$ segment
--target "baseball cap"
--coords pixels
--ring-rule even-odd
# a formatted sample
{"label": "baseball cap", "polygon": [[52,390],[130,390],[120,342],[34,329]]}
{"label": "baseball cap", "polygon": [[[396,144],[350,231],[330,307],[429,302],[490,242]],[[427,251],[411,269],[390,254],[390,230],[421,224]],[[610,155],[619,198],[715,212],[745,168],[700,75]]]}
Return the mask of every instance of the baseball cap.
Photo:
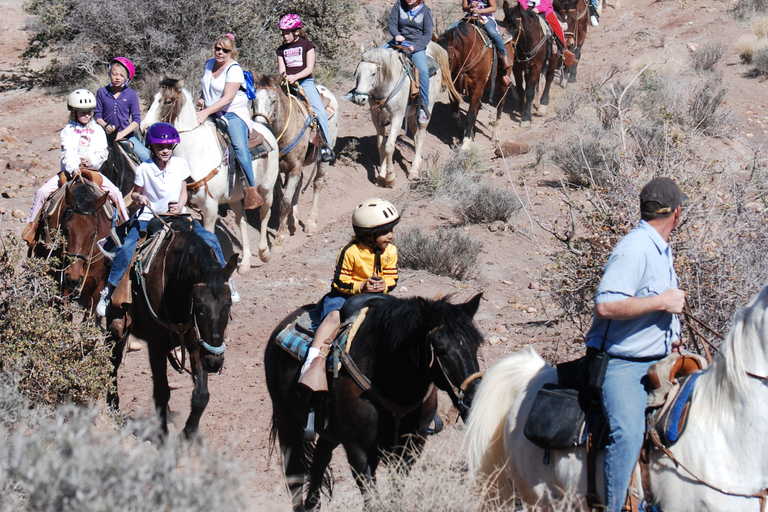
{"label": "baseball cap", "polygon": [[689,197],[683,193],[675,182],[669,178],[663,177],[657,177],[652,180],[641,190],[640,195],[641,211],[645,213],[655,213],[659,214],[670,213],[680,205],[688,201]]}

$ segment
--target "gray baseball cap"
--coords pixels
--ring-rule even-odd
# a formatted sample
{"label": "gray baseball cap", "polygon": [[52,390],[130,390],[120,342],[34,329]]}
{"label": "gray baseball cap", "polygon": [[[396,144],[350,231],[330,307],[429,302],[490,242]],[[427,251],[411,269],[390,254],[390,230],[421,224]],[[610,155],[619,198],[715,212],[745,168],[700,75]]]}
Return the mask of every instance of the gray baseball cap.
{"label": "gray baseball cap", "polygon": [[641,211],[645,213],[654,213],[661,214],[673,212],[680,205],[689,201],[689,197],[681,191],[677,184],[669,178],[661,177],[657,177],[650,181],[640,192],[640,199]]}

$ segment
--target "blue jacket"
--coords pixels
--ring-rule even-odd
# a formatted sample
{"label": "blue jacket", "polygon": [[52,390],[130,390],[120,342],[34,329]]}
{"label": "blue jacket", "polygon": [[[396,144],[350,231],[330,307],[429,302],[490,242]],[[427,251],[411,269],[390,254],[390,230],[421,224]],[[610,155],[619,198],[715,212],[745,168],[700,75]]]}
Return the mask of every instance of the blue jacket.
{"label": "blue jacket", "polygon": [[389,30],[392,36],[402,35],[407,43],[414,48],[414,53],[425,50],[432,37],[433,27],[432,13],[428,7],[422,3],[420,8],[415,16],[411,17],[408,11],[404,10],[400,1],[398,0],[393,7],[390,17],[388,25]]}

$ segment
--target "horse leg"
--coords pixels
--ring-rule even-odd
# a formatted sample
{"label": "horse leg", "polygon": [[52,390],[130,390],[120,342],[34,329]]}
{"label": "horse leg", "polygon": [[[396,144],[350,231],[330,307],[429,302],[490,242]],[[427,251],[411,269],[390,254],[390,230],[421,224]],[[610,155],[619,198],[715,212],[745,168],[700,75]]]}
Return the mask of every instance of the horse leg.
{"label": "horse leg", "polygon": [[271,213],[274,197],[273,182],[267,191],[267,185],[259,185],[259,193],[263,199],[263,203],[259,210],[260,214],[260,228],[258,248],[259,254],[259,258],[266,263],[271,259],[271,255],[268,240],[268,224],[271,217]]}
{"label": "horse leg", "polygon": [[305,504],[306,510],[318,510],[320,506],[321,489],[327,468],[331,461],[333,452],[339,443],[330,441],[322,437],[318,439],[313,455],[311,467],[309,473],[309,482]]}
{"label": "horse leg", "polygon": [[424,139],[426,132],[427,125],[417,125],[418,127],[414,136],[414,140],[415,152],[413,161],[410,169],[407,173],[407,178],[410,180],[418,178],[420,174],[420,167],[422,159],[421,155]]}
{"label": "horse leg", "polygon": [[127,342],[128,334],[126,333],[116,340],[113,346],[111,357],[112,369],[110,373],[114,383],[114,391],[108,389],[106,398],[108,406],[116,411],[119,410],[118,377],[118,370],[123,358],[125,346]]}
{"label": "horse leg", "polygon": [[250,243],[248,233],[248,224],[242,201],[237,200],[229,204],[235,215],[235,221],[238,226],[240,233],[243,253],[242,255],[242,259],[238,268],[238,273],[243,274],[247,273],[250,269],[250,262],[251,256]]}
{"label": "horse leg", "polygon": [[316,233],[319,213],[320,195],[324,185],[324,180],[329,166],[329,162],[322,162],[319,158],[316,163],[316,167],[315,176],[313,182],[313,198],[309,214],[305,226],[305,232],[309,235]]}
{"label": "horse leg", "polygon": [[[576,83],[576,77],[577,73],[578,61],[570,68],[569,67],[568,83]],[[577,46],[574,53],[577,60],[581,60],[581,46]]]}
{"label": "horse leg", "polygon": [[[284,240],[289,231],[292,235],[295,230],[295,224],[292,232],[288,226],[289,216],[293,216],[293,199],[296,194],[301,175],[301,171],[299,167],[295,167],[290,170],[286,184],[284,188],[280,206],[280,215],[278,232],[273,245],[273,252],[282,252]],[[295,223],[295,220],[291,222]]]}
{"label": "horse leg", "polygon": [[393,188],[396,178],[393,159],[396,143],[403,121],[405,113],[400,113],[392,116],[389,133],[384,148],[384,160],[381,167],[382,169],[381,174],[385,181],[386,188]]}
{"label": "horse leg", "polygon": [[540,72],[540,68],[531,72],[526,73],[526,79],[525,96],[523,112],[522,111],[520,126],[523,127],[529,127],[531,123],[532,117],[531,110],[535,95],[536,88],[538,81],[538,75]]}
{"label": "horse leg", "polygon": [[378,457],[377,452],[367,453],[359,446],[351,446],[345,445],[345,449],[347,453],[347,458],[353,473],[357,485],[363,497],[365,506],[365,510],[370,510],[371,500],[370,492],[374,489],[376,481],[375,476],[376,469],[378,465]]}
{"label": "horse leg", "polygon": [[[189,356],[191,373],[194,387],[192,393],[190,414],[186,422],[183,432],[185,439],[191,439],[198,431],[200,419],[209,401],[208,380],[208,373],[201,364],[199,350],[189,350]],[[187,342],[187,348],[195,345],[195,335],[192,331],[188,331]]]}
{"label": "horse leg", "polygon": [[467,80],[467,87],[470,92],[469,105],[467,111],[465,131],[461,149],[464,150],[468,150],[474,140],[477,117],[479,110],[483,92],[483,87],[468,77]]}
{"label": "horse leg", "polygon": [[164,438],[168,434],[167,417],[167,408],[170,397],[170,389],[168,385],[167,375],[166,352],[155,346],[148,339],[148,349],[153,381],[153,399],[160,422],[161,434]]}
{"label": "horse leg", "polygon": [[525,101],[526,97],[524,87],[524,83],[523,69],[515,65],[513,72],[515,79],[515,87],[517,95],[516,109],[519,113],[522,121],[522,117],[525,107]]}
{"label": "horse leg", "polygon": [[292,500],[293,512],[304,512],[303,493],[305,478],[305,461],[307,457],[304,450],[311,450],[310,445],[304,445],[302,438],[304,425],[300,425],[296,418],[288,417],[286,412],[279,409],[287,407],[287,403],[275,408],[278,441],[279,441],[283,464],[283,468],[289,490]]}
{"label": "horse leg", "polygon": [[539,110],[538,115],[545,116],[548,110],[549,97],[549,93],[552,81],[553,81],[557,66],[557,58],[553,55],[547,62],[547,71],[545,77],[545,85],[544,90],[540,99]]}

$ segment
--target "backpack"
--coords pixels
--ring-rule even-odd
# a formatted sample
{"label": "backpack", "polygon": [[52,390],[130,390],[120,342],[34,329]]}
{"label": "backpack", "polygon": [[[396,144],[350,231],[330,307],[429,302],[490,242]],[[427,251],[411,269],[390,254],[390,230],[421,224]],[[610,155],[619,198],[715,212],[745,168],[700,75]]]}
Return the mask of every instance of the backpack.
{"label": "backpack", "polygon": [[[239,65],[239,63],[234,64],[242,68],[245,80],[245,83],[239,88],[245,92],[248,100],[254,100],[256,97],[256,92],[253,75],[250,71],[246,70]],[[225,72],[226,74],[229,70],[229,67]]]}

